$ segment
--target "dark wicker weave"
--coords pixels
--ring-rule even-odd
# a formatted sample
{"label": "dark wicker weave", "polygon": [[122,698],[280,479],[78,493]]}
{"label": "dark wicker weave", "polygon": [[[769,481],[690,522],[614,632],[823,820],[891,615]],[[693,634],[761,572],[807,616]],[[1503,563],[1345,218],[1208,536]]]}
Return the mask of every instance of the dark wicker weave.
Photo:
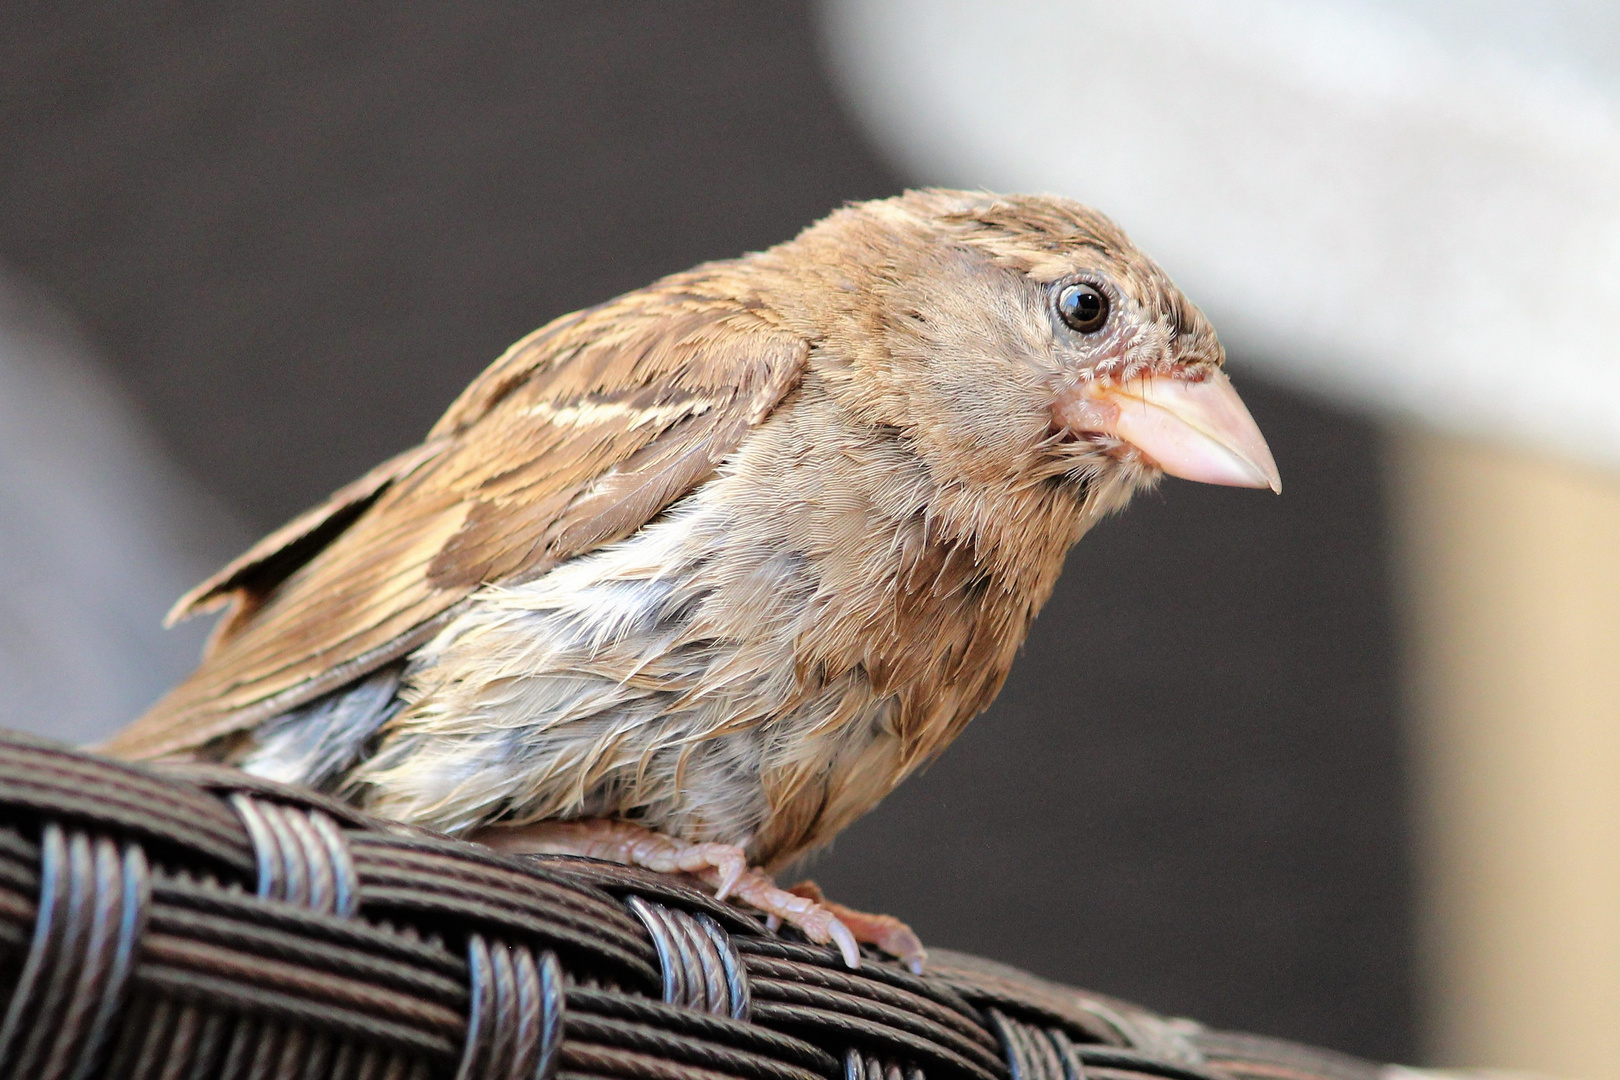
{"label": "dark wicker weave", "polygon": [[849,972],[833,951],[768,932],[759,920],[674,879],[582,859],[502,857],[480,847],[373,821],[340,804],[223,769],[135,768],[20,736],[0,734],[0,1075],[25,1080],[260,1078],[632,1080],[1241,1080],[1375,1080],[1378,1069],[1361,1061],[1270,1040],[1216,1033],[963,955],[935,952],[927,975],[919,978],[875,956]]}

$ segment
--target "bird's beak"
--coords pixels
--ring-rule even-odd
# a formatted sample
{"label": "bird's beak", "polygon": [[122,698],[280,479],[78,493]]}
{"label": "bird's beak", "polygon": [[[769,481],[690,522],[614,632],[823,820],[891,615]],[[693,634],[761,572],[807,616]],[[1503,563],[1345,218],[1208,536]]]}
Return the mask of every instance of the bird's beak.
{"label": "bird's beak", "polygon": [[1114,385],[1083,384],[1064,394],[1053,410],[1058,421],[1072,432],[1109,434],[1135,447],[1168,475],[1206,483],[1281,490],[1280,474],[1263,436],[1224,372],[1216,370],[1198,382],[1161,375],[1135,379]]}

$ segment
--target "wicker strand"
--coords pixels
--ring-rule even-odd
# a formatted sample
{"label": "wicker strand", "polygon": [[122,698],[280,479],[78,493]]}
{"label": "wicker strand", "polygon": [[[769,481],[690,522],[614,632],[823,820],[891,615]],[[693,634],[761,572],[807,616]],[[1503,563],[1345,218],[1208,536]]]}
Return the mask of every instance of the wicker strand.
{"label": "wicker strand", "polygon": [[143,850],[135,844],[126,844],[120,857],[110,839],[97,838],[97,900],[91,955],[99,948],[111,954],[104,975],[99,967],[94,978],[88,966],[82,974],[74,1002],[88,1018],[88,1025],[81,1028],[76,1016],[64,1028],[61,1045],[75,1047],[79,1051],[68,1074],[74,1080],[85,1080],[93,1074],[127,995],[134,964],[136,947],[144,933],[150,902],[151,887],[149,870]]}
{"label": "wicker strand", "polygon": [[1053,1027],[1045,1030],[1048,1036],[1058,1053],[1062,1066],[1064,1080],[1086,1080],[1086,1073],[1082,1059],[1075,1044],[1061,1027]]}
{"label": "wicker strand", "polygon": [[[992,1008],[987,1011],[993,1028],[999,1037],[1013,1080],[1083,1080],[1083,1067],[1076,1057],[1072,1071],[1057,1043],[1047,1029],[1012,1018],[1000,1010]],[[1071,1071],[1079,1075],[1071,1078]]]}
{"label": "wicker strand", "polygon": [[315,808],[301,809],[235,792],[229,799],[252,840],[257,868],[257,896],[284,900],[325,913],[353,916],[358,898],[358,886],[354,863],[340,830],[328,815]]}
{"label": "wicker strand", "polygon": [[[237,792],[229,800],[252,840],[257,871],[256,896],[285,901],[321,914],[351,917],[356,913],[359,891],[353,862],[341,832],[329,816],[317,808],[293,806]],[[304,1075],[321,1076],[334,1052],[330,1039],[297,1028],[239,1023],[226,1058],[225,1074],[242,1069],[246,1077],[273,1076],[278,1080],[297,1080]]]}
{"label": "wicker strand", "polygon": [[61,829],[53,823],[46,826],[41,842],[41,869],[38,904],[33,935],[28,953],[16,982],[5,1017],[0,1023],[0,1077],[9,1078],[16,1074],[13,1068],[14,1048],[26,1033],[25,1022],[32,1010],[36,987],[48,974],[47,965],[56,944],[57,926],[64,917],[68,900],[66,880],[62,865],[65,859],[65,841]]}
{"label": "wicker strand", "polygon": [[719,958],[729,1010],[719,1012],[741,1021],[748,1021],[751,1011],[751,994],[746,970],[729,934],[709,915],[699,912],[694,917],[695,921],[705,934]]}
{"label": "wicker strand", "polygon": [[637,896],[630,896],[626,905],[645,925],[657,951],[663,978],[663,1001],[742,1021],[750,1016],[752,997],[745,968],[728,932],[706,913],[691,913]]}
{"label": "wicker strand", "polygon": [[128,843],[121,855],[114,841],[77,829],[70,832],[53,822],[45,824],[41,836],[40,896],[30,948],[0,1028],[0,1076],[38,1080],[77,1080],[94,1070],[113,1019],[124,999],[135,945],[144,925],[149,890],[144,856],[138,846]]}
{"label": "wicker strand", "polygon": [[844,1080],[927,1080],[922,1070],[914,1066],[904,1066],[897,1061],[889,1060],[856,1048],[851,1047],[845,1051],[844,1064]]}
{"label": "wicker strand", "polygon": [[528,947],[488,941],[475,932],[468,937],[467,956],[471,997],[464,1050],[455,1075],[456,1080],[549,1080],[555,1071],[564,1011],[563,980],[555,955],[544,951],[538,960]]}

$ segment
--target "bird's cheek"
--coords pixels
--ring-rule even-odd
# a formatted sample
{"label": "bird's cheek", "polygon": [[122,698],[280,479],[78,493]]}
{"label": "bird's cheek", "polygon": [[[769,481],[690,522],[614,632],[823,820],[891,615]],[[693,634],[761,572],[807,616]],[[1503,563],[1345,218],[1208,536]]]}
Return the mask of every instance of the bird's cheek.
{"label": "bird's cheek", "polygon": [[1089,387],[1081,386],[1064,393],[1053,406],[1054,424],[1076,434],[1089,433],[1112,433],[1119,421],[1119,405],[1116,400],[1087,392]]}

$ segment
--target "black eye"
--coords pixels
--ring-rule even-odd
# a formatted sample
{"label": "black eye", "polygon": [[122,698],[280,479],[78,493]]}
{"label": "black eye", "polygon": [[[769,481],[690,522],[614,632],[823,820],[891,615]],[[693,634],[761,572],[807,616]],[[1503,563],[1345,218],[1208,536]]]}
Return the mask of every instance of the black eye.
{"label": "black eye", "polygon": [[1058,312],[1065,323],[1072,329],[1081,333],[1095,333],[1105,325],[1109,312],[1109,302],[1107,296],[1094,286],[1083,283],[1066,286],[1058,296],[1057,303]]}

